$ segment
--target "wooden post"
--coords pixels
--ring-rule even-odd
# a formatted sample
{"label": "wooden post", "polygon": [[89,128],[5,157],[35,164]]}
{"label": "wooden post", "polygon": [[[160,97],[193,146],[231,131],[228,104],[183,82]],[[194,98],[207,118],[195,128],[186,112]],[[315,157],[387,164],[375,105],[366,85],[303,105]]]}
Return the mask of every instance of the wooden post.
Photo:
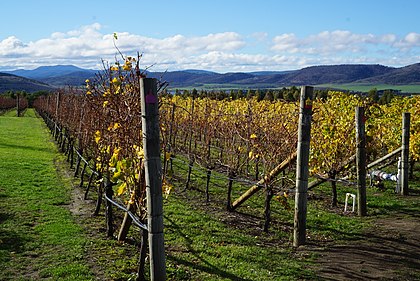
{"label": "wooden post", "polygon": [[17,105],[16,103],[17,111],[17,115],[15,116],[20,117],[20,95],[21,94],[17,93]]}
{"label": "wooden post", "polygon": [[366,144],[365,123],[366,119],[365,114],[365,107],[356,107],[355,115],[356,129],[356,143],[357,147],[356,154],[356,161],[357,183],[357,188],[358,214],[360,216],[367,216],[366,189]]}
{"label": "wooden post", "polygon": [[390,153],[384,156],[379,159],[378,159],[373,162],[368,164],[366,168],[367,168],[367,170],[371,169],[371,168],[376,166],[389,159],[396,156],[401,153],[402,149],[402,147],[400,147]]}
{"label": "wooden post", "polygon": [[188,171],[186,183],[185,187],[184,191],[185,190],[189,189],[190,179],[191,181],[192,168],[194,164],[194,161],[192,160],[190,160],[188,167]]}
{"label": "wooden post", "polygon": [[89,179],[88,184],[86,188],[86,190],[84,196],[84,200],[87,200],[88,199],[88,195],[93,179],[95,175],[96,174],[92,171],[90,176]]}
{"label": "wooden post", "polygon": [[171,120],[169,132],[169,141],[170,153],[175,145],[175,136],[173,134],[173,127],[175,123],[175,113],[176,107],[175,103],[172,104],[171,115]]}
{"label": "wooden post", "polygon": [[[100,208],[102,203],[102,199],[104,186],[104,183],[105,182],[101,181],[98,187],[97,192],[97,197],[94,214],[92,215],[96,216],[99,215]],[[102,175],[100,173],[97,177],[98,180],[102,179]]]}
{"label": "wooden post", "polygon": [[231,197],[233,184],[233,180],[236,175],[236,173],[232,171],[229,171],[228,176],[228,181],[227,198],[227,204],[226,202],[227,209],[228,211],[232,211]]}
{"label": "wooden post", "polygon": [[273,196],[273,192],[272,187],[270,184],[266,184],[266,192],[265,205],[264,216],[265,220],[263,230],[264,232],[268,233],[270,223],[271,219],[271,214],[270,203]]}
{"label": "wooden post", "polygon": [[[109,237],[113,237],[114,230],[113,223],[113,215],[112,204],[110,201],[106,200],[106,214],[107,236]],[[107,176],[105,179],[105,193],[108,198],[112,200],[113,198],[113,185],[109,178],[109,172]]]}
{"label": "wooden post", "polygon": [[[122,221],[121,226],[117,239],[119,241],[125,241],[127,235],[130,227],[132,223],[132,218],[126,211],[123,219],[123,223]],[[133,204],[129,203],[128,202],[127,209],[127,210],[131,212],[134,208]]]}
{"label": "wooden post", "polygon": [[331,180],[332,194],[331,206],[333,207],[337,207],[338,202],[337,195],[336,178],[337,173],[335,172],[337,171],[333,170],[328,173],[328,174],[332,181]]}
{"label": "wooden post", "polygon": [[410,128],[410,113],[405,112],[407,113],[403,113],[402,132],[402,141],[401,164],[401,180],[400,178],[401,194],[404,195],[408,195],[409,193],[408,187],[409,173],[409,150]]}
{"label": "wooden post", "polygon": [[60,92],[58,92],[56,98],[56,107],[55,118],[56,122],[59,122],[58,114],[59,110],[60,100]]}
{"label": "wooden post", "polygon": [[209,194],[209,188],[211,176],[212,171],[209,167],[207,170],[206,191],[205,189],[206,197],[206,202],[209,202],[210,201]]}
{"label": "wooden post", "polygon": [[156,79],[150,78],[140,78],[141,109],[142,115],[142,123],[143,143],[145,167],[145,177],[146,187],[149,242],[150,268],[150,276],[152,281],[157,281],[166,280],[165,255],[163,225],[163,211],[162,188],[162,173],[160,153],[160,142],[159,135],[160,131],[159,124],[158,108],[157,85]]}
{"label": "wooden post", "polygon": [[309,86],[303,86],[301,90],[300,103],[299,121],[298,134],[297,155],[296,180],[295,210],[294,221],[294,237],[293,246],[298,247],[306,242],[306,226],[307,204],[308,176],[309,178],[309,156],[312,109],[313,87]]}
{"label": "wooden post", "polygon": [[74,177],[77,177],[78,175],[81,162],[81,160],[82,160],[80,155],[79,154],[76,162],[76,165],[74,175]]}
{"label": "wooden post", "polygon": [[79,187],[82,188],[84,184],[84,179],[87,166],[87,162],[84,162],[84,166],[83,166],[80,179],[81,179],[80,182]]}
{"label": "wooden post", "polygon": [[140,252],[138,270],[138,274],[136,280],[137,281],[145,281],[145,270],[144,270],[147,254],[148,233],[146,230],[142,229],[141,234],[142,232],[142,239],[140,247]]}

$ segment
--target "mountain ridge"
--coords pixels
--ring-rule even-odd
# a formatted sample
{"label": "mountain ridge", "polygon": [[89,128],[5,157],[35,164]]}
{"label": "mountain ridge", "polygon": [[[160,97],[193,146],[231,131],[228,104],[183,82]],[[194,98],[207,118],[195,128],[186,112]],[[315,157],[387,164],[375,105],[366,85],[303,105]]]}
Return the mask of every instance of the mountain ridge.
{"label": "mountain ridge", "polygon": [[[155,72],[147,71],[147,76],[153,78],[162,79],[169,83],[170,88],[179,88],[192,87],[199,88],[212,87],[216,88],[225,86],[249,88],[270,88],[305,85],[340,84],[358,83],[365,84],[420,85],[420,63],[417,63],[402,67],[392,67],[376,64],[353,64],[331,65],[322,65],[306,67],[298,70],[284,71],[227,72],[228,73],[220,73],[204,70],[192,69],[162,72]],[[71,65],[58,65],[54,66],[44,66],[31,70],[27,70],[21,69],[17,70],[0,72],[24,77],[28,79],[32,79],[33,84],[35,79],[41,83],[33,86],[37,89],[42,85],[46,87],[75,86],[81,86],[85,84],[85,80],[94,78],[99,71],[98,70],[86,69]],[[26,89],[30,83],[25,81]],[[3,82],[5,83],[6,76],[3,75]]]}
{"label": "mountain ridge", "polygon": [[53,87],[45,83],[36,80],[23,77],[8,73],[4,73],[0,72],[0,93],[12,90],[13,91],[25,91],[30,93],[38,91],[50,91],[54,89]]}

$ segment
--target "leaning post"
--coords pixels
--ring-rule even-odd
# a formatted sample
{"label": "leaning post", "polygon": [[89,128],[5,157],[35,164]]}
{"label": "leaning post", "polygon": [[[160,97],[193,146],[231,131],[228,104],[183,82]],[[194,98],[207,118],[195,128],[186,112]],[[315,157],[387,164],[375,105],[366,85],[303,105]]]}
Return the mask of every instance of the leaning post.
{"label": "leaning post", "polygon": [[402,141],[401,164],[401,176],[400,180],[401,194],[404,195],[408,195],[409,193],[408,187],[409,187],[408,183],[409,177],[409,165],[410,167],[409,158],[409,151],[410,129],[410,113],[406,112],[404,114],[403,112],[402,133]]}
{"label": "leaning post", "polygon": [[294,237],[293,246],[297,247],[305,243],[306,239],[306,227],[307,205],[308,178],[309,176],[309,160],[310,138],[312,111],[313,87],[309,86],[303,86],[301,90],[300,103],[298,133],[297,156],[296,179],[295,211],[294,218]]}
{"label": "leaning post", "polygon": [[146,188],[149,241],[150,271],[150,276],[152,281],[166,280],[165,255],[163,225],[163,211],[162,188],[162,173],[160,151],[160,142],[159,135],[160,131],[159,124],[158,108],[157,85],[156,79],[152,78],[140,78],[141,109],[142,119],[142,125],[143,143],[145,167],[145,178]]}

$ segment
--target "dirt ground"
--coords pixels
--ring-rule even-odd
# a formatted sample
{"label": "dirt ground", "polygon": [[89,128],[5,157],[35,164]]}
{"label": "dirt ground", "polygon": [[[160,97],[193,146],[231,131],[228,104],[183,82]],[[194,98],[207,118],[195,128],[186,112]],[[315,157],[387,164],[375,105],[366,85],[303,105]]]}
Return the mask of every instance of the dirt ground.
{"label": "dirt ground", "polygon": [[377,220],[374,227],[345,244],[326,244],[321,247],[317,246],[309,246],[304,250],[318,254],[315,269],[318,275],[321,280],[420,280],[420,215],[413,217],[402,216]]}

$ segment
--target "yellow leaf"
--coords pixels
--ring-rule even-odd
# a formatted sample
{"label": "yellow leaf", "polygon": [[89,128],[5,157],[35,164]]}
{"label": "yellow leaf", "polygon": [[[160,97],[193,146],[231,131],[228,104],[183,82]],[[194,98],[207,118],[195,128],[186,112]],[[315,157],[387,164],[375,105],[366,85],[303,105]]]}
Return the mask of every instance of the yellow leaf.
{"label": "yellow leaf", "polygon": [[125,191],[127,187],[127,185],[125,182],[123,183],[118,187],[117,191],[117,195],[122,195]]}
{"label": "yellow leaf", "polygon": [[95,142],[98,144],[101,138],[101,134],[100,131],[96,131],[95,134]]}
{"label": "yellow leaf", "polygon": [[257,135],[255,134],[251,134],[250,138],[253,139],[257,138]]}
{"label": "yellow leaf", "polygon": [[168,161],[171,157],[172,154],[170,152],[166,152],[165,155],[165,160]]}

